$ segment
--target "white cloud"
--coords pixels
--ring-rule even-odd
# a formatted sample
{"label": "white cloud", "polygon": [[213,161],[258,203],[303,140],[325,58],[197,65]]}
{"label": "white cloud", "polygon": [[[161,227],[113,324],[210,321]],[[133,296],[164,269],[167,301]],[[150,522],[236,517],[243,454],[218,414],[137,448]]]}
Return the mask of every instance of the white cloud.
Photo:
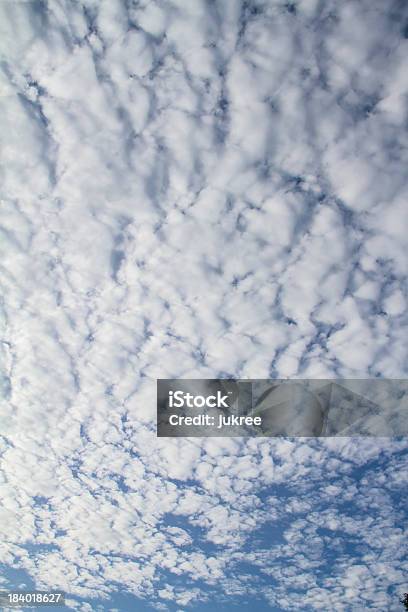
{"label": "white cloud", "polygon": [[[312,610],[344,610],[346,605],[393,610],[407,567],[401,546],[405,513],[400,497],[406,486],[406,441],[381,439],[269,440],[155,438],[155,377],[381,376],[406,376],[405,308],[406,162],[403,151],[404,49],[391,14],[381,1],[324,5],[302,1],[293,6],[271,0],[257,5],[219,2],[127,3],[89,0],[75,3],[1,2],[3,69],[0,86],[4,143],[1,214],[1,323],[4,327],[0,452],[1,456],[0,563],[26,570],[40,587],[60,588],[79,598],[125,590],[163,609],[221,598],[263,598],[284,610],[298,610],[298,592]],[[69,599],[70,608],[87,611],[94,607]]]}

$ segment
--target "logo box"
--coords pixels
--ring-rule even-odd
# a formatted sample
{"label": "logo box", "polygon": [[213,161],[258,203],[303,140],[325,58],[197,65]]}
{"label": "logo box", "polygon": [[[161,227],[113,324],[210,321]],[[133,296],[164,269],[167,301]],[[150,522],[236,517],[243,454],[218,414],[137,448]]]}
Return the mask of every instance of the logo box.
{"label": "logo box", "polygon": [[313,437],[332,436],[397,436],[408,435],[408,381],[399,379],[298,379],[294,380],[274,379],[157,379],[157,433],[158,437],[267,436]]}

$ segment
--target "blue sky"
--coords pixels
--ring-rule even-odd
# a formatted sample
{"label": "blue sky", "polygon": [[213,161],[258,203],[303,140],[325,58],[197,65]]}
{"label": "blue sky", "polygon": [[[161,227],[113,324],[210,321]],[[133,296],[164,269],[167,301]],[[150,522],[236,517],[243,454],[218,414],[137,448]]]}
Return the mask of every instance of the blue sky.
{"label": "blue sky", "polygon": [[[0,174],[0,560],[3,586],[14,581],[67,592],[70,609],[76,612],[153,609],[163,611],[233,609],[299,611],[400,611],[399,595],[408,590],[406,549],[408,450],[407,438],[199,438],[161,439],[156,437],[156,382],[157,378],[314,379],[407,379],[407,106],[408,4],[397,0],[297,0],[291,3],[281,0],[1,0],[0,5],[0,131],[3,141]],[[105,593],[111,600],[95,601],[94,593]]]}
{"label": "blue sky", "polygon": [[[51,545],[40,544],[45,533],[37,527],[36,544],[22,543],[18,548],[21,557],[13,565],[26,567],[25,572],[3,564],[4,588],[18,587],[33,588],[36,582],[66,590],[71,609],[92,610],[211,610],[257,609],[262,610],[294,610],[301,600],[304,610],[322,609],[326,606],[365,606],[369,609],[399,610],[399,599],[406,586],[407,551],[403,531],[407,519],[406,488],[408,453],[404,439],[339,438],[330,440],[291,439],[252,441],[251,463],[257,466],[258,477],[242,476],[248,468],[247,444],[234,440],[228,454],[225,448],[226,439],[212,441],[212,455],[202,455],[196,470],[216,455],[211,474],[204,479],[193,478],[175,485],[177,503],[167,513],[160,506],[160,496],[154,498],[148,535],[137,538],[126,532],[116,532],[115,519],[123,506],[113,504],[119,493],[125,502],[133,488],[122,491],[114,487],[101,505],[96,505],[92,522],[97,523],[108,499],[112,522],[106,533],[116,544],[106,549],[103,537],[96,541],[90,537],[87,544],[87,556],[79,556],[66,564],[73,537],[64,510],[50,499],[41,508],[64,528]],[[228,486],[213,473],[227,459],[239,467]],[[262,474],[261,461],[267,453],[272,459],[274,485],[268,472]],[[73,583],[65,580],[64,571],[72,571],[72,563],[76,573]],[[95,596],[100,587],[107,594],[106,601]],[[132,551],[132,541],[135,546],[133,555],[122,551],[125,543]],[[160,544],[149,551],[150,539]],[[113,576],[112,569],[118,562],[119,572]],[[87,543],[84,531],[78,542]],[[128,518],[138,516],[136,506]],[[95,559],[103,563],[96,572]],[[186,453],[190,442],[183,443]],[[224,441],[224,450],[216,446]],[[189,495],[191,502],[183,507]],[[94,589],[85,585],[94,582]],[[140,575],[147,577],[140,583]]]}

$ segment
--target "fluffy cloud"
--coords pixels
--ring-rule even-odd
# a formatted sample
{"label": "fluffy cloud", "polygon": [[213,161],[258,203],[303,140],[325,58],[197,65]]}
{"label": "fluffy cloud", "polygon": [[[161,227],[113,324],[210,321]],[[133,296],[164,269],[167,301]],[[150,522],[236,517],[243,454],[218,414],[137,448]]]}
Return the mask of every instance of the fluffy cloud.
{"label": "fluffy cloud", "polygon": [[7,587],[12,569],[25,572],[38,588],[65,589],[72,610],[123,609],[115,594],[129,593],[141,605],[174,610],[213,601],[241,603],[249,600],[278,610],[310,610],[395,609],[407,570],[404,540],[407,446],[405,440],[360,439],[306,440],[157,439],[155,432],[155,377],[405,377],[406,369],[405,142],[405,9],[397,2],[296,2],[137,2],[0,2],[3,55],[0,82],[3,133],[1,224],[2,403],[0,409],[0,557]]}

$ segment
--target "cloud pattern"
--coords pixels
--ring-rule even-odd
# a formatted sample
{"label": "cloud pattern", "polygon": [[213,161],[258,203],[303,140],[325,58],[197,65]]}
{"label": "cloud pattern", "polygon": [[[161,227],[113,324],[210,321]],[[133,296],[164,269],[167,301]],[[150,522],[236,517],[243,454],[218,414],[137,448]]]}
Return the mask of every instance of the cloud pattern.
{"label": "cloud pattern", "polygon": [[406,530],[407,442],[400,438],[276,439],[157,439],[155,429],[155,378],[406,377],[407,84],[408,6],[400,0],[296,1],[146,0],[2,1],[0,5],[2,59],[0,77],[1,130],[3,138],[1,188],[1,390],[0,560],[5,589],[17,570],[39,588],[64,589],[72,610],[163,610],[244,608],[282,610],[303,610],[396,610],[407,579]]}

